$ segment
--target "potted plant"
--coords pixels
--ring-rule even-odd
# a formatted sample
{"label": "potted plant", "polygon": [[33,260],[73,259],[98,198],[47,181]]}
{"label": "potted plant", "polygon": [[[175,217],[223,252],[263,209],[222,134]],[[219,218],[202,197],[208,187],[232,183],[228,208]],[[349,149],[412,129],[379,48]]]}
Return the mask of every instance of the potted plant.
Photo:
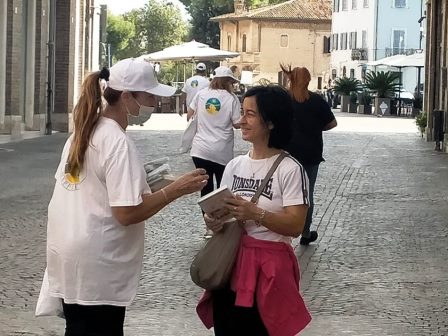
{"label": "potted plant", "polygon": [[421,134],[421,138],[422,137],[425,132],[427,125],[427,113],[425,112],[421,112],[416,116],[416,120],[415,121],[418,128]]}
{"label": "potted plant", "polygon": [[335,93],[341,96],[341,112],[349,112],[350,96],[352,92],[360,92],[361,83],[359,80],[352,78],[342,77],[335,80],[333,89]]}
{"label": "potted plant", "polygon": [[357,112],[357,108],[358,96],[356,92],[352,92],[350,95],[349,112],[350,113],[355,113]]}
{"label": "potted plant", "polygon": [[371,114],[371,104],[372,98],[369,92],[368,91],[364,91],[359,94],[359,102],[357,114]]}
{"label": "potted plant", "polygon": [[399,89],[399,85],[396,81],[399,77],[399,75],[390,71],[386,72],[382,71],[380,72],[371,72],[367,73],[365,79],[365,83],[366,87],[376,95],[375,100],[375,115],[390,115],[391,109],[391,97],[393,97],[395,92]]}

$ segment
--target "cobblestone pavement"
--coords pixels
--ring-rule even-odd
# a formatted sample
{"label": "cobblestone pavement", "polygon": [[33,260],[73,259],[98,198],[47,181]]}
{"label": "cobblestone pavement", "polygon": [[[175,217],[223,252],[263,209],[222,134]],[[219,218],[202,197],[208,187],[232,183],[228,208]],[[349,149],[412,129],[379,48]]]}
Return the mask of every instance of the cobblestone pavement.
{"label": "cobblestone pavement", "polygon": [[[433,146],[414,134],[329,132],[325,137],[327,161],[321,165],[316,191],[315,223],[320,236],[316,244],[304,248],[295,243],[295,250],[301,265],[303,294],[313,316],[313,322],[301,335],[307,336],[344,335],[448,335],[448,309],[446,305],[448,290],[448,225],[448,156],[433,152]],[[33,313],[45,264],[45,232],[46,210],[53,186],[53,176],[66,134],[56,135],[0,145],[0,335],[63,335],[63,320],[56,318],[34,318]],[[203,242],[201,237],[204,230],[196,202],[197,194],[178,200],[147,222],[147,240],[144,270],[137,299],[127,312],[126,335],[182,335],[201,336],[212,335],[198,321],[194,310],[200,291],[190,282],[188,270],[191,259]],[[179,174],[193,167],[189,156],[175,154],[181,131],[136,131],[131,133],[145,160],[169,155],[173,172]],[[237,153],[246,152],[247,144],[237,140]]]}

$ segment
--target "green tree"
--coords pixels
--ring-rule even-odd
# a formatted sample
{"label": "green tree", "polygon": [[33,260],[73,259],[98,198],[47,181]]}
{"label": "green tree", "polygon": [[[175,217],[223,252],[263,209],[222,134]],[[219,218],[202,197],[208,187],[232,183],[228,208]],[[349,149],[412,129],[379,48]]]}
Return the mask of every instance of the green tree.
{"label": "green tree", "polygon": [[107,43],[109,43],[111,47],[111,53],[113,56],[114,61],[132,56],[133,54],[132,48],[130,46],[131,42],[135,35],[135,27],[133,23],[124,19],[122,15],[114,15],[109,12],[107,19]]}
{"label": "green tree", "polygon": [[187,36],[187,24],[184,20],[180,9],[175,5],[168,1],[160,1],[150,0],[143,9],[139,10],[138,13],[136,23],[136,35],[137,39],[140,43],[143,52],[154,52],[181,42]]}
{"label": "green tree", "polygon": [[219,24],[216,22],[211,22],[210,18],[224,14],[229,13],[233,11],[233,0],[180,0],[186,7],[192,19],[191,22],[190,39],[194,39],[203,43],[205,43],[215,48],[219,48],[220,36]]}
{"label": "green tree", "polygon": [[187,24],[184,20],[181,12],[179,8],[168,1],[147,0],[149,1],[143,8],[136,9],[119,16],[109,15],[108,20],[108,43],[110,43],[114,60],[118,60],[128,57],[136,57],[143,54],[161,50],[169,46],[180,43],[187,36]]}

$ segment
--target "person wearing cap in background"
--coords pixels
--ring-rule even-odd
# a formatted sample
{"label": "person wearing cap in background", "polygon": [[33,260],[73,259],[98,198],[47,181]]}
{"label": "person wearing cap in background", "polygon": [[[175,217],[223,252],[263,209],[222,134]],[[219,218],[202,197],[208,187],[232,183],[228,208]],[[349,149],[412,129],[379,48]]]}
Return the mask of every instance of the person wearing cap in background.
{"label": "person wearing cap in background", "polygon": [[[233,92],[233,84],[240,81],[234,77],[232,72],[228,67],[220,66],[214,70],[214,75],[209,87],[199,91],[193,99],[188,108],[187,119],[190,119],[194,114],[197,119],[197,131],[193,139],[190,155],[196,167],[205,169],[209,178],[207,184],[201,191],[201,196],[208,194],[214,190],[214,185],[213,178],[216,179],[217,188],[219,188],[224,170],[227,163],[233,158],[234,140],[234,133],[233,128],[239,128],[239,121],[241,117],[241,105],[239,100]],[[210,238],[212,234],[212,230],[207,230],[204,238]]]}
{"label": "person wearing cap in background", "polygon": [[[48,208],[47,241],[47,267],[50,296],[62,299],[66,323],[65,336],[92,335],[122,336],[126,307],[130,305],[135,297],[142,267],[144,248],[144,222],[174,200],[184,195],[201,190],[206,185],[207,177],[203,169],[197,169],[182,176],[170,185],[152,194],[146,182],[146,174],[135,145],[126,132],[128,124],[128,115],[136,116],[140,113],[151,113],[156,103],[155,96],[169,96],[175,93],[175,88],[158,83],[153,67],[149,63],[135,59],[124,59],[111,67],[110,72],[106,69],[92,73],[84,80],[78,102],[74,110],[74,132],[66,142],[55,177],[56,181],[52,198]],[[108,82],[103,94],[100,85],[101,78]]]}
{"label": "person wearing cap in background", "polygon": [[198,63],[196,67],[196,74],[193,76],[187,79],[182,89],[183,94],[182,95],[182,101],[184,102],[185,110],[186,112],[195,95],[201,90],[209,86],[210,82],[206,76],[206,65],[203,63]]}

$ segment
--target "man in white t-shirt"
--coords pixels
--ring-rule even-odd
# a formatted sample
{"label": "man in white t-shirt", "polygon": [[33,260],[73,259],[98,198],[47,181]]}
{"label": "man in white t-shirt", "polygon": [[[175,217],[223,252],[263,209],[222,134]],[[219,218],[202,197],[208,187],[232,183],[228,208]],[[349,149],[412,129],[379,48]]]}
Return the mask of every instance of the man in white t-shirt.
{"label": "man in white t-shirt", "polygon": [[196,74],[193,76],[187,79],[182,90],[183,94],[182,95],[182,100],[184,103],[184,109],[186,112],[196,94],[201,90],[209,86],[209,81],[206,75],[206,65],[203,63],[198,63],[196,67]]}

